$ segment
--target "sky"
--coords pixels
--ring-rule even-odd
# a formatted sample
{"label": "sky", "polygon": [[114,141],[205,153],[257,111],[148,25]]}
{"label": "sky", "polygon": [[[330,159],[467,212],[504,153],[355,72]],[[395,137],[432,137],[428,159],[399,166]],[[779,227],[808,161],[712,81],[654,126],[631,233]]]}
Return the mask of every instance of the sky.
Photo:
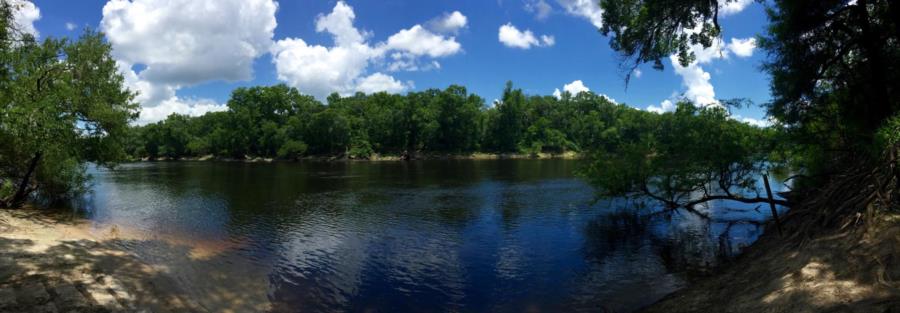
{"label": "sky", "polygon": [[137,125],[158,121],[173,113],[200,115],[210,111],[223,110],[233,88],[284,83],[323,101],[328,94],[383,91],[398,93],[459,85],[484,98],[488,105],[499,97],[507,80],[531,95],[548,95],[589,90],[636,108],[658,112],[670,110],[679,99],[689,99],[701,105],[715,105],[719,99],[747,98],[757,105],[733,111],[735,118],[757,124],[766,124],[764,105],[770,98],[768,75],[758,69],[767,56],[754,44],[767,23],[763,6],[752,0],[738,0],[720,4],[723,39],[710,48],[694,47],[698,60],[684,68],[670,58],[661,72],[646,64],[639,67],[626,87],[622,57],[609,48],[609,39],[597,30],[603,24],[601,7],[594,0],[469,0],[453,1],[387,0],[373,1],[351,0],[109,0],[35,0],[15,13],[16,22],[39,37],[77,37],[87,28],[104,31],[128,88],[137,91],[142,110]]}

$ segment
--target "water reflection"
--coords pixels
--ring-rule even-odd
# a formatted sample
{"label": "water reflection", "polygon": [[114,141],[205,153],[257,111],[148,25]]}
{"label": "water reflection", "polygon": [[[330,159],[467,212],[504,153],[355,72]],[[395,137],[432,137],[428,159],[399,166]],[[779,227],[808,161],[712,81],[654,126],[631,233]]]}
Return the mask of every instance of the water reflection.
{"label": "water reflection", "polygon": [[595,202],[592,190],[571,174],[577,161],[502,160],[498,161],[428,161],[424,162],[261,164],[188,162],[128,164],[115,171],[95,170],[95,192],[85,200],[86,214],[102,233],[114,225],[132,239],[121,244],[149,262],[167,267],[201,304],[213,311],[386,311],[390,312],[475,311],[630,311],[653,301],[685,285],[685,273],[712,266],[754,240],[762,230],[756,224],[727,222],[734,220],[764,220],[766,215],[749,207],[739,213],[722,209],[733,206],[717,203],[706,208],[722,223],[712,223],[688,214],[652,214],[652,208],[635,210],[623,200]]}

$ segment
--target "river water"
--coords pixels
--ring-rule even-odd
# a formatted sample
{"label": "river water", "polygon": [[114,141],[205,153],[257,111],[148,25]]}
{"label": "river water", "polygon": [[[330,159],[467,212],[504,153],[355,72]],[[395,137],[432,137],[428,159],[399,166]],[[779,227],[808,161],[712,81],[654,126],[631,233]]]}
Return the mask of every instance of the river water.
{"label": "river water", "polygon": [[[751,223],[710,223],[688,213],[647,215],[654,210],[620,199],[597,201],[591,188],[573,174],[579,160],[446,160],[442,161],[297,163],[149,162],[122,165],[114,170],[92,168],[93,188],[79,206],[99,234],[171,274],[196,301],[211,311],[256,312],[512,312],[633,311],[683,287],[693,274],[734,254],[757,238],[763,229]],[[769,208],[716,202],[707,209],[720,220],[764,221]]]}

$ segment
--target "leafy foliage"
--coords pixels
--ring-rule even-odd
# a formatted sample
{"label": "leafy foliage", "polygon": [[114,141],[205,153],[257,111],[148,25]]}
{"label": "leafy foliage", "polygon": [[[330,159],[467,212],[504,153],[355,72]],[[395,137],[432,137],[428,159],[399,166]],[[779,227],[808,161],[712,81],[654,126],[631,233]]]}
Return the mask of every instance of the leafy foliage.
{"label": "leafy foliage", "polygon": [[[900,81],[897,77],[900,55],[900,6],[897,1],[877,0],[850,1],[842,0],[777,0],[768,4],[767,12],[770,22],[767,33],[759,39],[760,45],[768,51],[770,56],[763,68],[771,74],[773,101],[768,104],[768,113],[784,127],[791,162],[813,175],[827,171],[849,154],[869,151],[876,131],[891,116],[900,110]],[[600,3],[605,8],[603,34],[612,35],[611,46],[636,65],[652,62],[657,69],[662,67],[661,59],[676,54],[683,66],[692,61],[691,46],[711,47],[721,33],[718,18],[721,1],[605,0]]]}
{"label": "leafy foliage", "polygon": [[671,55],[677,55],[682,66],[690,64],[696,57],[691,50],[691,45],[701,45],[709,48],[722,32],[718,23],[719,9],[718,1],[700,0],[684,0],[680,1],[660,0],[600,0],[600,6],[604,9],[603,18],[604,23],[600,31],[605,36],[611,36],[610,46],[632,62],[631,67],[634,68],[641,64],[651,62],[656,69],[663,69],[662,59],[667,58]]}
{"label": "leafy foliage", "polygon": [[0,62],[2,66],[0,79],[0,153],[0,204],[11,206],[20,205],[28,195],[36,191],[49,200],[77,192],[85,181],[84,162],[93,162],[99,165],[110,165],[125,157],[124,141],[129,122],[136,116],[137,105],[132,102],[133,94],[123,87],[123,77],[118,74],[116,64],[110,55],[111,48],[104,40],[102,34],[87,30],[78,40],[48,38],[40,42],[30,35],[14,29],[11,20],[12,3],[0,0]]}
{"label": "leafy foliage", "polygon": [[328,97],[328,106],[285,85],[239,88],[233,92],[227,111],[210,113],[197,117],[173,115],[161,122],[132,128],[129,138],[129,153],[135,157],[162,158],[197,157],[208,155],[231,158],[260,157],[295,159],[307,156],[341,156],[366,159],[375,154],[414,156],[418,153],[456,154],[483,151],[507,153],[562,153],[599,145],[604,138],[602,133],[619,112],[637,110],[611,102],[607,98],[587,92],[574,97],[566,93],[562,99],[546,96],[527,96],[507,83],[502,101],[493,107],[486,107],[482,98],[468,92],[464,87],[453,85],[443,90],[433,89],[401,95],[378,93],[368,95],[360,93],[346,97],[335,94]]}
{"label": "leafy foliage", "polygon": [[697,204],[712,200],[727,199],[748,202],[759,202],[762,198],[746,198],[745,195],[757,192],[756,177],[767,168],[767,155],[772,148],[771,131],[759,128],[731,119],[725,109],[720,107],[698,108],[687,102],[678,103],[676,111],[662,114],[634,114],[621,118],[607,134],[610,142],[590,154],[590,164],[582,173],[600,192],[602,196],[618,197],[623,196],[646,197],[661,201],[671,208],[684,207],[690,210]]}
{"label": "leafy foliage", "polygon": [[[758,42],[771,56],[762,67],[771,74],[772,103],[767,104],[769,114],[776,122],[778,141],[768,162],[786,162],[803,175],[794,187],[822,185],[830,175],[849,167],[848,163],[876,163],[882,153],[879,143],[890,142],[898,130],[890,118],[900,111],[898,71],[900,52],[900,2],[884,0],[847,1],[843,0],[777,0],[766,3],[770,23],[766,33]],[[657,70],[662,68],[661,58],[677,55],[683,66],[692,61],[691,46],[711,47],[722,33],[717,19],[721,1],[603,0],[600,5],[605,9],[603,33],[612,36],[610,46],[636,65],[651,62]],[[622,170],[621,178],[638,177],[637,181],[658,189],[644,192],[670,201],[678,196],[674,193],[657,191],[695,185],[693,179],[721,178],[708,176],[712,163],[698,164],[699,160],[682,158],[703,157],[685,149],[682,156],[658,159],[660,146],[653,139],[641,140],[639,144],[625,144],[618,153],[631,153],[632,157],[649,156],[641,166]],[[714,154],[717,160],[733,162],[739,171],[750,166],[758,152],[735,148],[746,156]],[[597,184],[612,191],[633,190],[634,186],[616,185],[598,178]],[[743,142],[741,138],[710,138],[711,143]],[[679,137],[686,146],[703,142]],[[613,154],[612,160],[600,160],[598,164],[613,162],[620,158]],[[667,177],[676,177],[674,186]]]}
{"label": "leafy foliage", "polygon": [[900,66],[900,4],[895,1],[878,1],[868,0],[852,2],[842,1],[809,1],[775,1],[775,7],[768,11],[770,23],[767,35],[759,43],[773,55],[764,68],[772,75],[773,102],[769,105],[769,113],[783,123],[791,141],[796,148],[794,161],[798,166],[806,168],[811,176],[830,172],[841,164],[847,156],[871,150],[875,132],[900,110],[899,86],[897,73]]}
{"label": "leafy foliage", "polygon": [[900,113],[891,118],[886,121],[882,127],[878,130],[877,137],[878,147],[883,149],[900,145]]}

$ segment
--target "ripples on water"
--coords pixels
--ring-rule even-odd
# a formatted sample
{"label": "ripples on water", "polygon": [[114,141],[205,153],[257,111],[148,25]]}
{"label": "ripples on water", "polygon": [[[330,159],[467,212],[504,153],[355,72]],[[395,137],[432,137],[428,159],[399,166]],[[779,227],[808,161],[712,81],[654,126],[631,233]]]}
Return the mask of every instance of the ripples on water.
{"label": "ripples on water", "polygon": [[[84,200],[85,215],[99,226],[116,225],[132,234],[115,242],[151,263],[165,267],[187,288],[189,293],[210,310],[302,312],[323,311],[438,312],[451,311],[629,311],[648,304],[685,285],[685,272],[715,264],[724,255],[731,255],[754,240],[761,230],[751,224],[707,223],[693,216],[680,214],[647,216],[648,210],[636,210],[623,200],[595,202],[591,188],[571,175],[578,161],[556,160],[499,160],[491,161],[425,161],[421,162],[260,164],[193,162],[127,164],[114,171],[94,170],[94,192]],[[763,220],[766,216],[750,207],[743,213],[725,213],[712,206],[720,218]]]}

